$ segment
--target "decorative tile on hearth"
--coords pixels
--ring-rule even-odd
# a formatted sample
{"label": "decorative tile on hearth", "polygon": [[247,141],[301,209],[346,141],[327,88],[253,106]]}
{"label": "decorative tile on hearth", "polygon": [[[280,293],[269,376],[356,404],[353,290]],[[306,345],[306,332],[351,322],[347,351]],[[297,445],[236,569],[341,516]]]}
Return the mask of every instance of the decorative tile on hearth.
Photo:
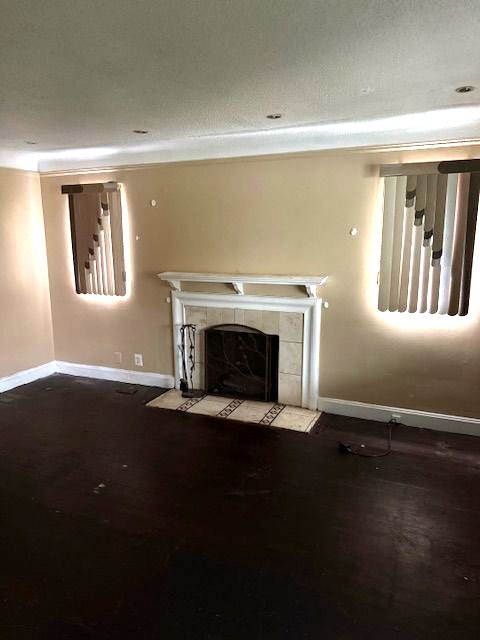
{"label": "decorative tile on hearth", "polygon": [[272,402],[263,402],[228,398],[219,396],[205,395],[198,398],[183,398],[180,391],[174,389],[166,392],[146,405],[155,408],[174,410],[201,415],[257,424],[268,427],[288,429],[308,433],[319,418],[320,412],[300,408]]}
{"label": "decorative tile on hearth", "polygon": [[298,407],[286,406],[272,422],[272,426],[292,429],[299,431],[309,431],[320,415],[320,412],[316,412]]}
{"label": "decorative tile on hearth", "polygon": [[197,403],[189,409],[189,413],[197,413],[205,415],[216,416],[223,410],[227,407],[231,400],[231,399],[226,398],[218,396],[212,396],[208,395],[203,398]]}
{"label": "decorative tile on hearth", "polygon": [[267,412],[273,407],[273,403],[253,401],[244,401],[227,417],[230,419],[257,423],[261,422]]}

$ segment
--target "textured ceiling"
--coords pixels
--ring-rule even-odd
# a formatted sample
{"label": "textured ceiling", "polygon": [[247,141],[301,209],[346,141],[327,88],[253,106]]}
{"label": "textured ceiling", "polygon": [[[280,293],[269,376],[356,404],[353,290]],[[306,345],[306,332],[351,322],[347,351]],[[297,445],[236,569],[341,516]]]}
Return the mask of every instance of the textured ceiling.
{"label": "textured ceiling", "polygon": [[[249,132],[344,121],[371,119],[462,105],[480,104],[480,4],[478,0],[176,0],[0,0],[0,161],[7,153],[102,147],[138,154],[141,150],[172,149],[202,146],[234,133]],[[477,85],[479,89],[469,94],[455,94],[455,87],[465,84]],[[264,115],[274,112],[284,113],[282,120],[270,121]],[[148,136],[134,135],[131,129],[148,129]],[[465,133],[479,132],[476,120]],[[342,138],[347,147],[353,142],[347,135]],[[425,139],[420,129],[412,139]],[[35,147],[25,145],[28,139],[38,142]],[[456,135],[445,126],[445,137]],[[402,142],[401,125],[396,139]]]}

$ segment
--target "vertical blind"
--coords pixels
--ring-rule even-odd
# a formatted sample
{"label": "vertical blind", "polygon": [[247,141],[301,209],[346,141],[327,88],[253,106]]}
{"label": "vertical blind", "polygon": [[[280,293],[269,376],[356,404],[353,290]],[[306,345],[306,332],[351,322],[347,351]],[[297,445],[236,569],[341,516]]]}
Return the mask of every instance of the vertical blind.
{"label": "vertical blind", "polygon": [[84,293],[114,296],[123,296],[126,292],[126,279],[124,255],[120,185],[114,182],[103,184],[62,185],[62,193],[68,194],[69,201],[72,248],[76,289],[77,293]]}
{"label": "vertical blind", "polygon": [[480,161],[463,161],[434,164],[396,165],[382,167],[381,173],[384,177],[384,196],[383,225],[379,285],[378,308],[382,311],[416,312],[436,314],[467,315],[469,306],[473,258],[479,201],[480,175]]}

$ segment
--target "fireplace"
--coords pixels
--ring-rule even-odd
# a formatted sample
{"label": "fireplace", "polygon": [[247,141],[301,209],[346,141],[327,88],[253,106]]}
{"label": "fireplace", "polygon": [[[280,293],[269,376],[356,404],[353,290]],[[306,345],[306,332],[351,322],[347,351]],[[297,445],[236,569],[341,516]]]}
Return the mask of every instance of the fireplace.
{"label": "fireplace", "polygon": [[238,324],[221,324],[205,329],[205,390],[210,394],[264,401],[278,401],[278,378],[279,336],[265,333],[258,329]]}
{"label": "fireplace", "polygon": [[196,338],[194,388],[205,390],[205,333],[208,329],[223,325],[240,325],[256,329],[260,333],[279,336],[278,369],[276,381],[278,390],[278,403],[312,409],[316,409],[318,401],[319,375],[321,299],[313,297],[303,298],[296,298],[265,296],[229,295],[217,293],[174,291],[172,295],[173,320],[174,326],[173,334],[175,375],[175,386],[179,389],[183,368],[180,346],[181,342],[181,326],[189,323],[197,326]]}

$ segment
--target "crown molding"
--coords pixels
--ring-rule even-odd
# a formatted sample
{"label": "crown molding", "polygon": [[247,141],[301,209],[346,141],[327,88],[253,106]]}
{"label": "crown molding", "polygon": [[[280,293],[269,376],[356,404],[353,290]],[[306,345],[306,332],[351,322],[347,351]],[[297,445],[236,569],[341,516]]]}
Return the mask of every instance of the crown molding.
{"label": "crown molding", "polygon": [[80,175],[94,175],[112,173],[119,171],[136,171],[149,168],[153,169],[160,166],[181,164],[186,165],[196,165],[208,163],[212,164],[223,163],[233,163],[240,159],[244,162],[255,161],[261,158],[265,161],[270,160],[274,161],[286,157],[315,157],[320,153],[333,155],[349,153],[375,154],[379,153],[402,152],[448,149],[480,146],[480,138],[472,138],[458,140],[446,140],[423,143],[399,144],[356,147],[346,147],[331,149],[282,153],[215,158],[206,158],[202,160],[190,160],[162,162],[156,162],[137,164],[110,165],[96,168],[88,168],[47,171],[38,171],[42,177],[55,177]]}
{"label": "crown molding", "polygon": [[39,173],[39,154],[34,152],[26,152],[0,147],[0,168],[28,172]]}
{"label": "crown molding", "polygon": [[65,172],[76,173],[91,171],[110,171],[115,169],[180,162],[192,162],[290,154],[314,153],[320,151],[339,151],[356,150],[360,152],[406,150],[452,146],[473,145],[479,143],[478,128],[480,121],[480,106],[464,106],[426,112],[385,117],[368,120],[324,123],[223,134],[217,134],[169,140],[150,139],[142,144],[130,145],[115,145],[30,152],[0,149],[0,165],[20,169],[37,171],[46,175]]}

